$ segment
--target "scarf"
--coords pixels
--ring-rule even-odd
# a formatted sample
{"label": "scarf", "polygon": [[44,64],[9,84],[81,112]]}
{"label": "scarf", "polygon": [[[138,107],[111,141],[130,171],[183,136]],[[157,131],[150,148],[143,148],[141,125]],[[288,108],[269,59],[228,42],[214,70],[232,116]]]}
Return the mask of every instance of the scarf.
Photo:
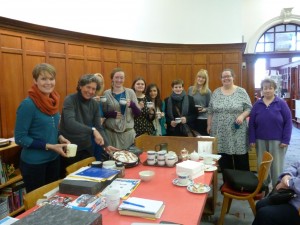
{"label": "scarf", "polygon": [[50,93],[49,97],[41,92],[38,88],[37,85],[34,84],[28,91],[29,96],[33,101],[37,107],[38,109],[39,107],[40,111],[50,116],[56,114],[59,110],[59,101],[60,97],[58,93],[55,91],[54,91],[51,93]]}
{"label": "scarf", "polygon": [[[178,116],[182,117],[180,116],[186,116],[188,113],[189,104],[188,97],[186,94],[187,93],[183,90],[181,94],[176,94],[173,92],[170,97],[169,96],[168,103],[167,112],[169,117],[173,120],[174,120],[173,109],[173,100],[175,103],[179,103],[177,105],[182,101],[181,111],[181,115]],[[178,110],[180,110],[179,108]]]}

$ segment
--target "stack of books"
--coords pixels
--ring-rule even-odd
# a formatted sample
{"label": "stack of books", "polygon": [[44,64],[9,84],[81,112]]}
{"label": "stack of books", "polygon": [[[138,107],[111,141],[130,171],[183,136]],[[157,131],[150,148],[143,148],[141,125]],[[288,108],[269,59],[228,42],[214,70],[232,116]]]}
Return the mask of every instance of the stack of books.
{"label": "stack of books", "polygon": [[165,206],[165,205],[163,201],[147,199],[135,197],[129,197],[128,199],[122,202],[118,209],[120,215],[134,216],[139,217],[155,219],[160,218],[164,210]]}

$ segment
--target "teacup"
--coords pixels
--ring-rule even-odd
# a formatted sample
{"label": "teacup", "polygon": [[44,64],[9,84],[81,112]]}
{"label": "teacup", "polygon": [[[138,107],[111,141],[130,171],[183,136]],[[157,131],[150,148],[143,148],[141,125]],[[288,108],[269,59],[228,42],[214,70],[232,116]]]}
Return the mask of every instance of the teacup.
{"label": "teacup", "polygon": [[156,112],[156,117],[159,119],[161,119],[161,112]]}
{"label": "teacup", "polygon": [[189,179],[189,174],[186,172],[179,172],[177,173],[178,179],[179,184],[184,185],[186,185],[188,183]]}
{"label": "teacup", "polygon": [[153,106],[153,102],[147,102],[147,106],[148,108],[152,108]]}
{"label": "teacup", "polygon": [[154,158],[151,159],[147,158],[147,164],[150,165],[154,165],[156,163],[156,159]]}
{"label": "teacup", "polygon": [[157,155],[157,159],[160,160],[165,160],[166,150],[162,150],[158,152]]}
{"label": "teacup", "polygon": [[124,98],[120,98],[119,104],[120,103],[122,105],[126,105],[127,104],[127,100]]}
{"label": "teacup", "polygon": [[175,122],[177,123],[181,123],[181,118],[175,118]]}
{"label": "teacup", "polygon": [[166,164],[165,159],[159,159],[158,158],[157,163],[159,166],[164,166]]}
{"label": "teacup", "polygon": [[66,153],[68,157],[75,157],[77,152],[77,145],[75,144],[68,144],[67,147]]}
{"label": "teacup", "polygon": [[106,102],[107,100],[106,96],[100,96],[100,101],[102,102]]}
{"label": "teacup", "polygon": [[91,167],[103,168],[102,167],[103,165],[101,161],[94,161],[91,163]]}
{"label": "teacup", "polygon": [[147,152],[147,159],[155,159],[156,157],[156,153],[157,155],[156,151],[150,150],[148,151]]}
{"label": "teacup", "polygon": [[173,167],[177,161],[175,156],[173,155],[171,155],[167,154],[165,160],[166,163],[168,167]]}
{"label": "teacup", "polygon": [[213,162],[213,158],[211,157],[207,157],[209,156],[205,157],[204,158],[203,162],[204,160],[204,164],[206,164],[211,165]]}

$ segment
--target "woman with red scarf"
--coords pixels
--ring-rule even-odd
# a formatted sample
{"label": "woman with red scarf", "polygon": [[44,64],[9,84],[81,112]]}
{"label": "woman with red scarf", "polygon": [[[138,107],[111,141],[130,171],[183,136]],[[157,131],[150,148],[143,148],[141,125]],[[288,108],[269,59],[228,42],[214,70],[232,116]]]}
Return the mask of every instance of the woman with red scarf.
{"label": "woman with red scarf", "polygon": [[67,156],[63,148],[70,142],[58,133],[58,126],[60,118],[59,109],[59,94],[54,90],[56,73],[55,68],[51,65],[44,63],[35,66],[32,72],[34,83],[28,92],[28,97],[23,100],[18,108],[15,129],[15,142],[22,147],[22,150],[20,158],[20,168],[27,193],[46,184],[50,183],[59,179],[60,171],[60,155],[67,158]]}

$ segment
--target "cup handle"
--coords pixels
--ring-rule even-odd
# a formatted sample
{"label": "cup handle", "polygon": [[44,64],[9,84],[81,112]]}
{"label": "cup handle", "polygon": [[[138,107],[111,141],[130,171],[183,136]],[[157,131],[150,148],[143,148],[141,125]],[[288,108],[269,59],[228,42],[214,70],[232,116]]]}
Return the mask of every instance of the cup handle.
{"label": "cup handle", "polygon": [[[155,145],[155,151],[160,151],[161,149],[159,144]],[[159,147],[159,149],[156,148]]]}

